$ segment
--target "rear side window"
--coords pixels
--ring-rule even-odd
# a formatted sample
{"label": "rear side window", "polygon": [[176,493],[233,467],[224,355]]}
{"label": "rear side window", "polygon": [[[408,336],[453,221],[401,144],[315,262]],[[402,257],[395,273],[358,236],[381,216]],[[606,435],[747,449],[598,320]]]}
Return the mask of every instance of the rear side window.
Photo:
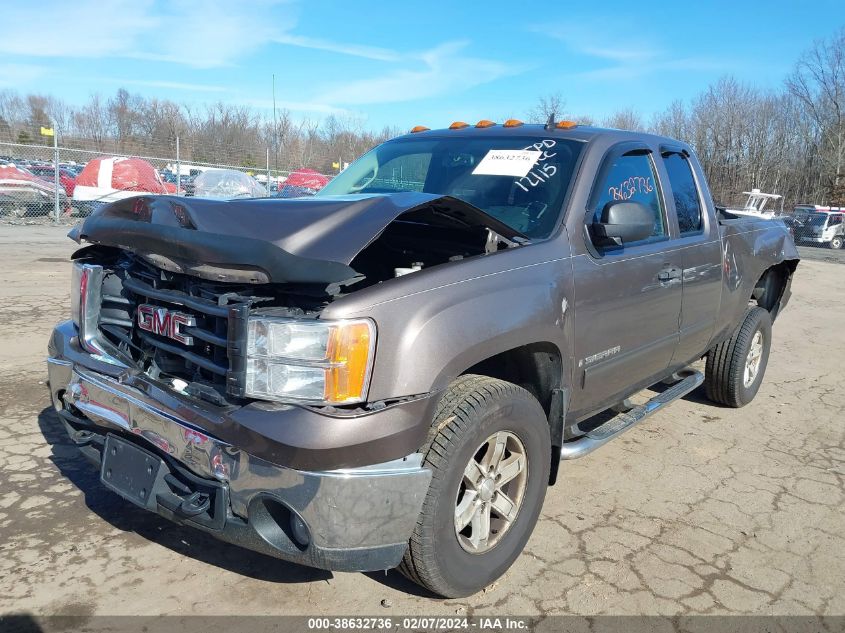
{"label": "rear side window", "polygon": [[[653,211],[654,217],[654,229],[651,237],[639,243],[645,243],[665,239],[667,233],[665,220],[653,162],[650,154],[638,151],[610,157],[603,167],[596,183],[590,208],[592,212],[592,222],[599,222],[604,208],[608,203],[616,201],[627,201],[641,203]],[[630,242],[627,246],[637,244]]]}
{"label": "rear side window", "polygon": [[699,194],[688,159],[682,154],[673,152],[663,154],[664,162],[667,171],[676,209],[680,232],[682,236],[701,233],[703,229],[702,209]]}

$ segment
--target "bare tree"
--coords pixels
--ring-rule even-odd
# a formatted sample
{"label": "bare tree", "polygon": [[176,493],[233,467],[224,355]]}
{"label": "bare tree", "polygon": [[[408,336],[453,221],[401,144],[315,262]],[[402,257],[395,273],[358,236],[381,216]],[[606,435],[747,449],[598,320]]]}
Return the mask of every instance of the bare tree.
{"label": "bare tree", "polygon": [[93,142],[94,148],[98,151],[103,151],[108,132],[108,113],[99,94],[92,94],[87,105],[86,105],[74,115],[74,122],[80,136]]}
{"label": "bare tree", "polygon": [[113,135],[116,140],[118,151],[123,152],[127,151],[127,146],[136,132],[144,105],[144,100],[139,94],[131,95],[125,88],[120,88],[114,97],[108,100],[107,107],[109,121]]}
{"label": "bare tree", "polygon": [[15,91],[9,90],[2,90],[0,93],[0,138],[13,143],[17,131],[24,119],[24,105],[23,101]]}
{"label": "bare tree", "polygon": [[45,110],[50,120],[55,127],[55,132],[60,139],[72,132],[74,109],[65,102],[51,95],[47,100]]}
{"label": "bare tree", "polygon": [[618,129],[640,131],[645,129],[645,125],[639,113],[632,109],[628,108],[617,111],[603,121],[603,126]]}
{"label": "bare tree", "polygon": [[560,92],[548,94],[540,97],[534,107],[528,113],[528,121],[532,123],[546,123],[551,116],[557,120],[565,117],[566,102]]}
{"label": "bare tree", "polygon": [[52,124],[49,116],[47,112],[49,101],[48,97],[41,95],[35,95],[31,94],[27,96],[26,103],[28,111],[27,122],[31,137],[35,139],[43,139],[40,132],[41,128],[50,128]]}
{"label": "bare tree", "polygon": [[[845,26],[839,32],[829,39],[818,41],[803,55],[786,81],[787,88],[801,103],[814,124],[821,139],[824,165],[827,172],[828,196],[845,188]],[[845,200],[840,199],[836,201],[845,204]]]}

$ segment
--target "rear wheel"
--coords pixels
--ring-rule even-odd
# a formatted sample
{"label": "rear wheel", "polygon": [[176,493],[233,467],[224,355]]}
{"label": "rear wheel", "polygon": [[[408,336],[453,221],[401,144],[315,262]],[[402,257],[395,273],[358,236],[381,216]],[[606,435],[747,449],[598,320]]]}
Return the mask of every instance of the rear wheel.
{"label": "rear wheel", "polygon": [[551,451],[549,427],[542,407],[528,391],[514,384],[482,376],[466,375],[454,382],[443,397],[434,420],[429,444],[424,450],[424,464],[433,470],[433,477],[406,554],[399,569],[407,577],[437,594],[447,597],[462,597],[477,592],[501,576],[521,553],[536,523],[548,484]]}
{"label": "rear wheel", "polygon": [[768,311],[760,307],[754,307],[747,312],[744,319],[732,336],[709,351],[706,358],[705,377],[705,387],[708,398],[716,402],[735,408],[741,407],[751,402],[759,390],[767,364],[771,342],[771,318]]}

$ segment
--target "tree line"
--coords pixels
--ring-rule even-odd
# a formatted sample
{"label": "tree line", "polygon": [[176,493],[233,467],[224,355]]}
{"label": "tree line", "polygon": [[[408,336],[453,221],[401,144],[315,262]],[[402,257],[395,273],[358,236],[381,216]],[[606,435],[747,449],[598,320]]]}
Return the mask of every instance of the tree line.
{"label": "tree line", "polygon": [[94,93],[83,106],[74,107],[54,96],[33,94],[21,95],[13,90],[0,90],[0,142],[34,144],[53,143],[40,134],[42,127],[55,127],[60,147],[99,153],[125,154],[173,160],[176,155],[176,143],[179,138],[179,157],[184,162],[219,164],[263,170],[266,166],[268,150],[271,169],[287,170],[308,167],[326,173],[337,173],[337,164],[351,161],[375,145],[401,133],[397,128],[386,127],[379,131],[368,130],[362,117],[332,115],[320,121],[294,118],[289,110],[281,109],[271,118],[251,107],[220,102],[198,106],[165,99],[147,98],[120,88],[111,99]]}
{"label": "tree line", "polygon": [[[559,92],[543,96],[525,116],[528,121],[545,122],[550,114],[588,124],[658,133],[686,141],[694,147],[702,163],[715,201],[724,204],[741,203],[741,192],[753,187],[785,196],[786,208],[801,202],[845,206],[845,27],[830,37],[816,42],[801,56],[780,87],[765,89],[724,76],[688,102],[676,101],[648,120],[629,107],[598,121],[589,116],[567,116],[565,99]],[[388,126],[376,132],[368,129],[363,118],[331,115],[320,121],[296,118],[284,108],[271,117],[249,107],[221,102],[199,106],[140,96],[120,88],[112,98],[92,95],[83,106],[75,107],[53,96],[31,94],[23,96],[12,90],[0,90],[0,142],[43,143],[39,128],[56,124],[60,146],[98,152],[174,158],[178,136],[182,161],[264,168],[269,150],[271,167],[284,170],[308,167],[334,174],[337,164],[350,161],[373,146],[404,131]]]}

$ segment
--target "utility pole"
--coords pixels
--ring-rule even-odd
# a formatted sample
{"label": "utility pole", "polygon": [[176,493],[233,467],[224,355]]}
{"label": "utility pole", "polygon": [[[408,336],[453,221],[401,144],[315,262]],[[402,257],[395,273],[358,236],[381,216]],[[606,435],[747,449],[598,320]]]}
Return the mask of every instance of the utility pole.
{"label": "utility pole", "polygon": [[181,171],[180,148],[180,139],[178,135],[176,137],[176,173],[177,177],[176,190],[176,195],[179,195],[180,190],[181,186]]}
{"label": "utility pole", "polygon": [[60,218],[60,197],[59,193],[60,179],[59,154],[57,141],[58,137],[56,121],[52,121],[53,131],[53,142],[54,183],[55,190],[54,193],[54,219],[55,223],[58,223]]}
{"label": "utility pole", "polygon": [[278,170],[278,129],[276,109],[275,84],[275,75],[273,72],[272,77],[272,89],[273,111],[273,140],[274,162],[274,166],[277,172]]}

